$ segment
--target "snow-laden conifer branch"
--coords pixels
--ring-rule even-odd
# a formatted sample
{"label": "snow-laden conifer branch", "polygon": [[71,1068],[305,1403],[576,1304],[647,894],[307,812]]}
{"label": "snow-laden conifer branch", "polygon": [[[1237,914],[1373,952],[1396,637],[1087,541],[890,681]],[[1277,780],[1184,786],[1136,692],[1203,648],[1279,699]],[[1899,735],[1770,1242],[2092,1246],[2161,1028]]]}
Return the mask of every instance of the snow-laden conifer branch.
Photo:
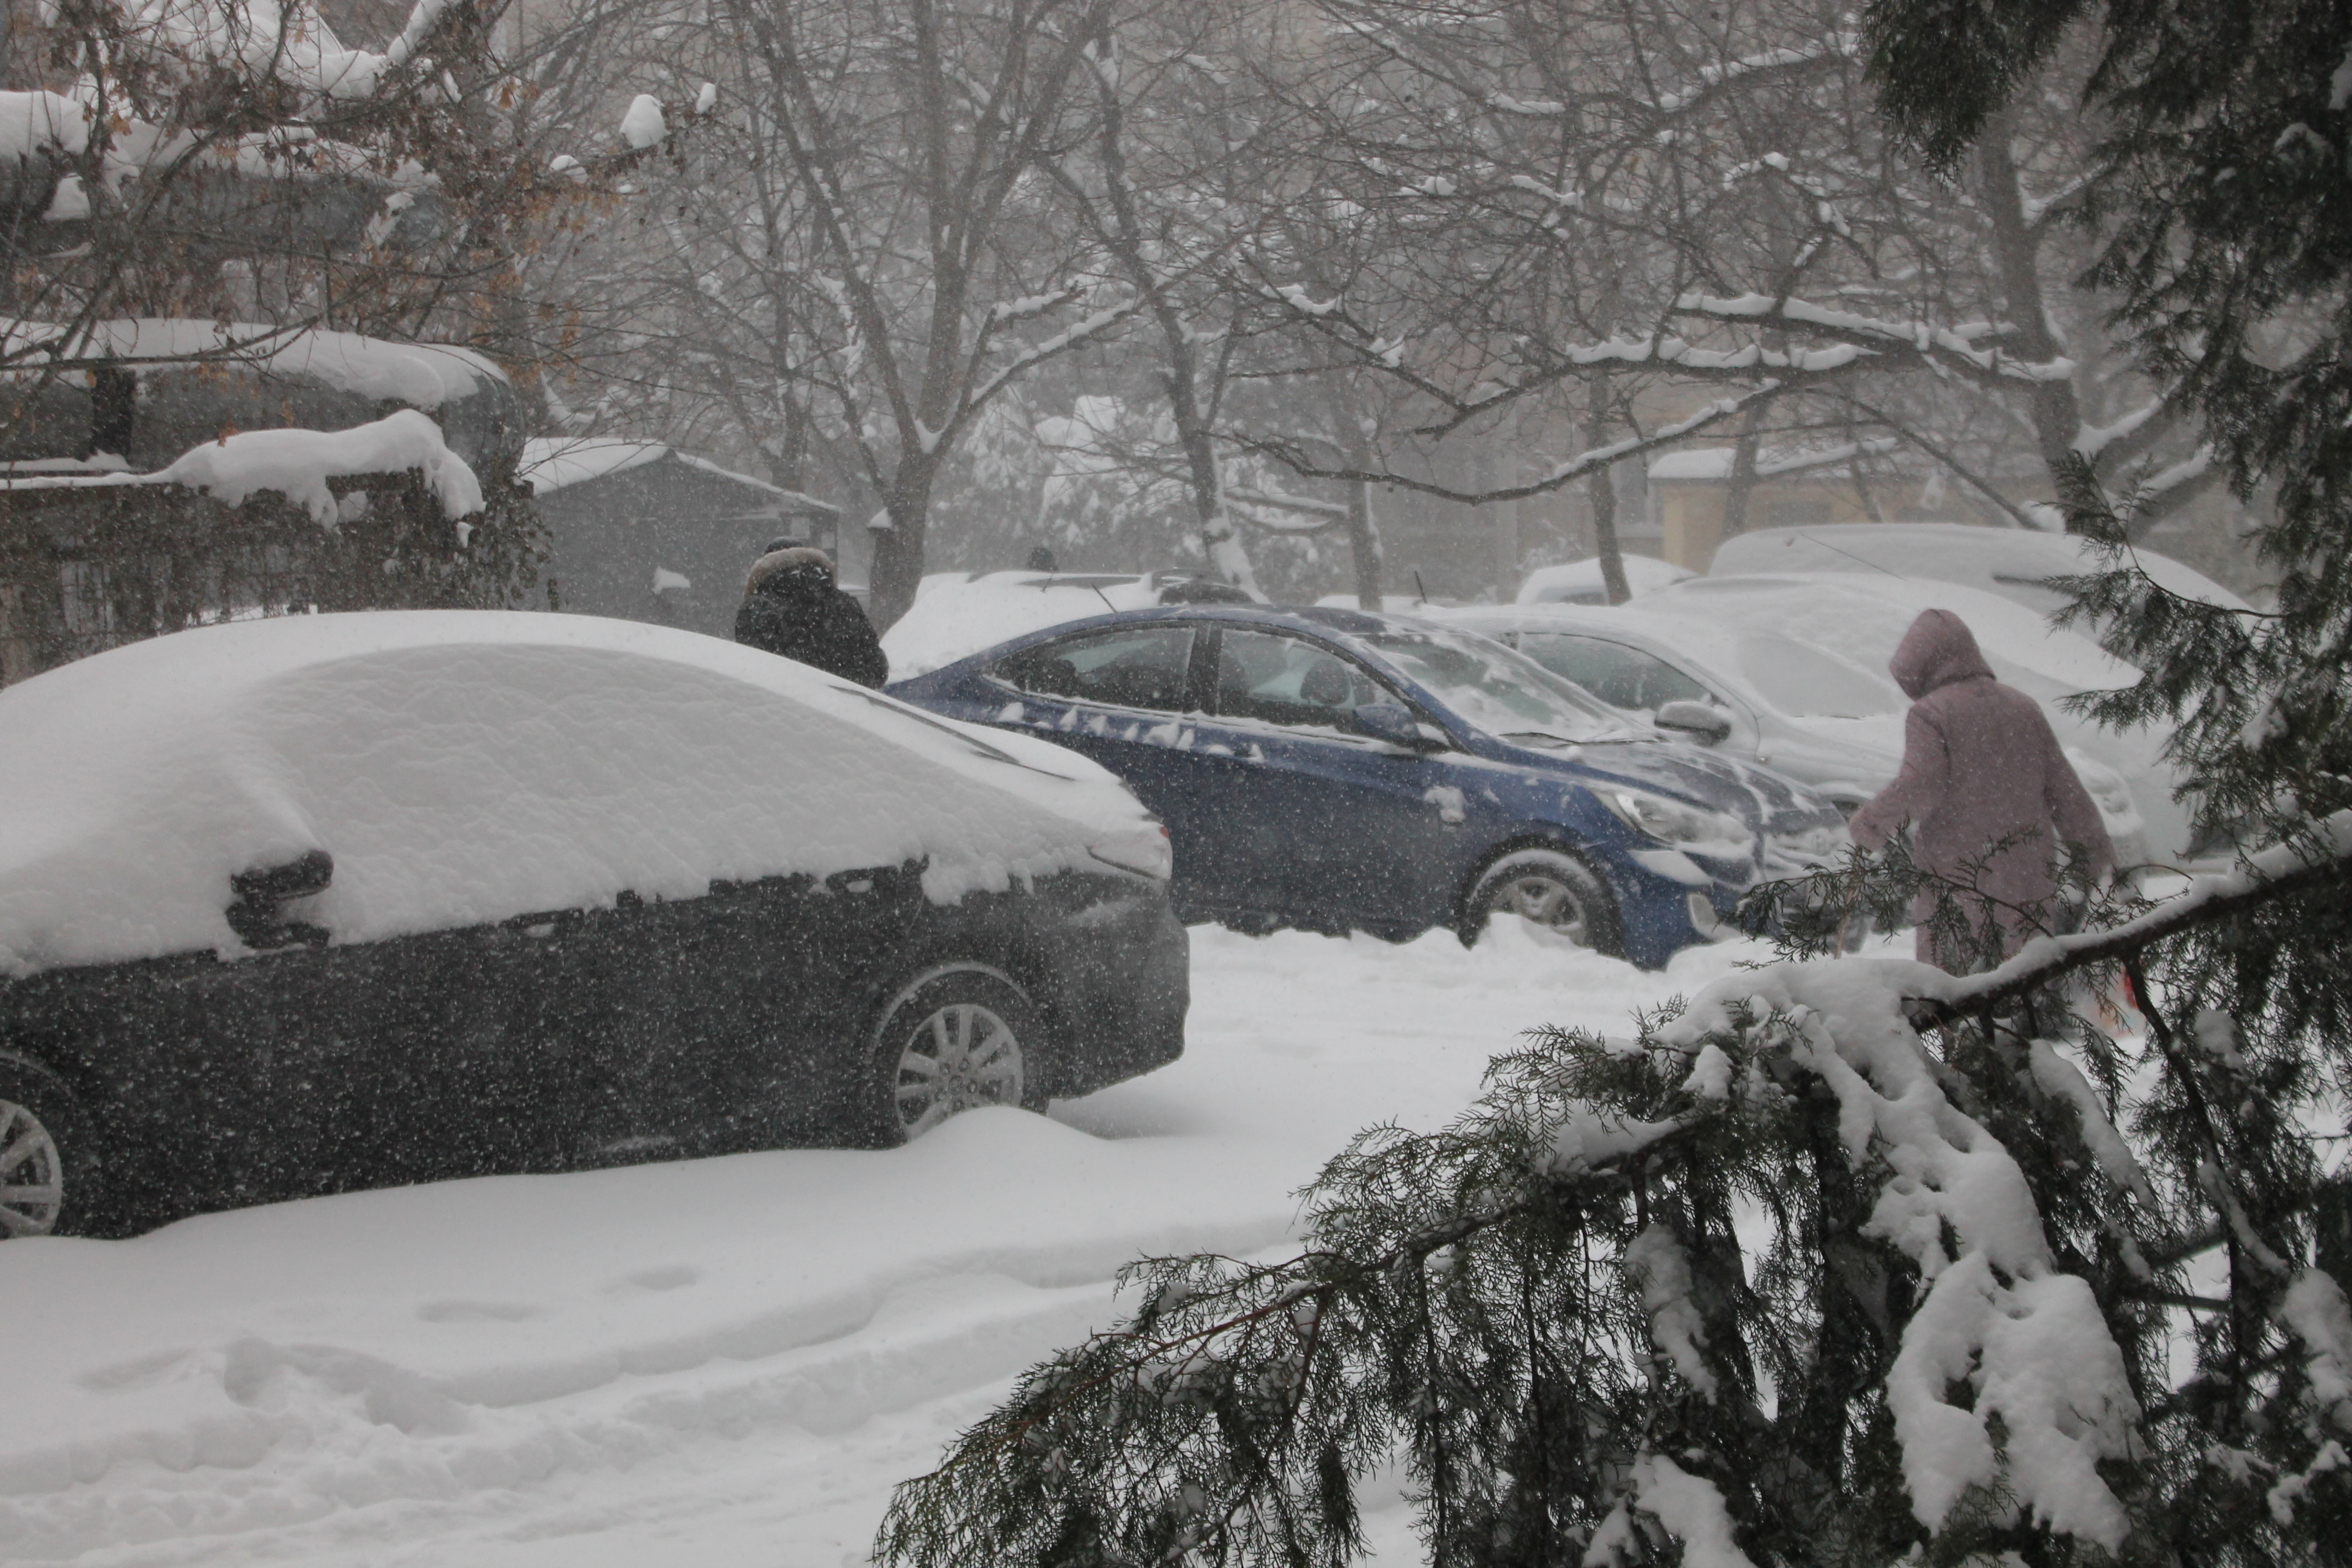
{"label": "snow-laden conifer branch", "polygon": [[1937,1022],[1979,1013],[2033,992],[2075,972],[2116,963],[2180,931],[2213,923],[2309,889],[2352,878],[2352,811],[2340,811],[2312,824],[2303,837],[2261,850],[2230,870],[2199,876],[2186,890],[2130,921],[2106,930],[2032,939],[2018,954],[1990,973],[1962,977],[1923,975],[1917,979],[1917,999],[1927,1005],[1923,1016]]}

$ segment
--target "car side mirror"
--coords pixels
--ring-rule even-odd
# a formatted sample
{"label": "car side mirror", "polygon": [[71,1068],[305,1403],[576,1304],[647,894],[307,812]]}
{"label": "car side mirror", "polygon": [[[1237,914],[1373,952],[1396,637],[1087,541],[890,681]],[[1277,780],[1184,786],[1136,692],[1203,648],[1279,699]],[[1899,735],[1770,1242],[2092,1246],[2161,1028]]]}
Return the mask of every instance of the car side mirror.
{"label": "car side mirror", "polygon": [[323,927],[284,919],[280,905],[323,891],[332,883],[333,861],[324,850],[312,849],[290,861],[235,873],[230,879],[235,900],[224,912],[232,930],[250,949],[268,950],[294,945],[324,946],[330,934]]}
{"label": "car side mirror", "polygon": [[1409,709],[1399,703],[1368,703],[1352,709],[1349,726],[1356,734],[1416,752],[1428,752],[1440,749],[1442,743],[1433,740]]}
{"label": "car side mirror", "polygon": [[1729,735],[1732,727],[1728,717],[1720,710],[1706,702],[1689,700],[1680,700],[1664,703],[1656,712],[1653,721],[1658,728],[1687,736],[1705,745],[1715,745]]}

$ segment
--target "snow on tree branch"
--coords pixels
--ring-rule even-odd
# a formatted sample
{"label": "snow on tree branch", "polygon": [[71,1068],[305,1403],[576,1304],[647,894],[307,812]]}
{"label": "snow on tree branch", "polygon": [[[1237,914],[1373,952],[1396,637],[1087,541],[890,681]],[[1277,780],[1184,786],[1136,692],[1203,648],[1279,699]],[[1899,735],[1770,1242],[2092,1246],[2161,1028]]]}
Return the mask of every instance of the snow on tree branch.
{"label": "snow on tree branch", "polygon": [[1287,437],[1257,436],[1242,429],[1227,430],[1224,437],[1244,449],[1272,457],[1303,478],[1375,483],[1466,503],[1492,502],[1549,493],[1623,458],[1670,445],[1726,420],[1782,390],[1781,382],[1769,380],[1738,396],[1718,399],[1681,419],[1613,443],[1586,450],[1559,463],[1544,475],[1517,484],[1476,490],[1464,489],[1391,470],[1326,466],[1307,458],[1304,445]]}
{"label": "snow on tree branch", "polygon": [[1762,73],[1804,66],[1834,58],[1855,58],[1861,52],[1861,37],[1851,30],[1830,33],[1813,43],[1773,48],[1697,70],[1694,88],[1661,95],[1656,102],[1657,111],[1663,115],[1679,114],[1697,105],[1717,89]]}
{"label": "snow on tree branch", "polygon": [[1725,299],[1688,292],[1676,300],[1677,311],[1720,321],[1767,323],[1820,332],[1881,352],[1895,352],[1927,357],[1990,377],[2030,384],[2064,381],[2074,374],[2074,362],[2063,358],[2042,362],[2020,361],[1995,349],[1982,349],[1958,332],[1921,321],[1892,321],[1815,305],[1800,300],[1754,293]]}

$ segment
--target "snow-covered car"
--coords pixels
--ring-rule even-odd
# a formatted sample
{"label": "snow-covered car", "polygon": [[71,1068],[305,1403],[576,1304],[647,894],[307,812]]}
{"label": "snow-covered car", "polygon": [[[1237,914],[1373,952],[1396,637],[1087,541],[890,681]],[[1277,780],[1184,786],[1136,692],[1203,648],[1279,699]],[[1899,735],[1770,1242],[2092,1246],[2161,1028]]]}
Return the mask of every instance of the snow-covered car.
{"label": "snow-covered car", "polygon": [[[1598,558],[1588,558],[1570,563],[1536,568],[1528,573],[1517,591],[1515,602],[1521,605],[1545,604],[1606,605],[1608,600],[1601,563]],[[1628,553],[1620,558],[1630,595],[1636,597],[1696,574],[1688,569],[1652,557]]]}
{"label": "snow-covered car", "polygon": [[[2087,539],[2064,533],[1942,522],[1827,524],[1760,530],[1737,535],[1720,544],[1708,568],[1709,576],[1837,573],[1934,579],[2006,597],[2045,615],[2064,605],[2065,596],[2043,585],[2050,578],[2084,574],[2101,569],[2099,555]],[[2173,594],[2237,610],[2248,607],[2239,595],[2183,563],[2146,548],[2135,548],[2134,559],[2154,582]]]}
{"label": "snow-covered car", "polygon": [[593,617],[457,611],[316,616],[204,627],[100,654],[0,690],[0,1234],[138,1227],[177,1214],[330,1190],[811,1142],[898,1142],[965,1106],[1077,1095],[1175,1058],[1187,1007],[1187,936],[1171,913],[1165,832],[1111,775],[1059,747],[953,724],[789,661],[676,629]]}
{"label": "snow-covered car", "polygon": [[882,641],[895,680],[923,675],[1016,636],[1116,611],[1179,603],[1251,602],[1243,590],[1195,573],[1087,574],[1003,571],[985,574],[946,573],[926,575],[910,609],[885,632]]}
{"label": "snow-covered car", "polygon": [[[1850,813],[1891,781],[1901,764],[1907,700],[1888,676],[1772,627],[1650,611],[1643,605],[1481,606],[1425,614],[1504,641],[1612,707],[1696,742],[1771,768],[1808,785]],[[2075,745],[2067,755],[2098,805],[2123,864],[2138,864],[2147,858],[2145,825],[2122,776]]]}
{"label": "snow-covered car", "polygon": [[1445,926],[1472,941],[1492,912],[1518,913],[1579,943],[1655,967],[1683,948],[1727,932],[1726,917],[1759,879],[1800,873],[1834,855],[1847,839],[1837,808],[1776,773],[1669,741],[1649,726],[1627,721],[1500,643],[1441,626],[1340,608],[1210,605],[1126,612],[1028,636],[890,689],[936,712],[1057,741],[1111,768],[1168,825],[1175,853],[1173,893],[1181,911],[1251,929],[1284,924],[1402,938]]}
{"label": "snow-covered car", "polygon": [[[1938,580],[1876,574],[1790,574],[1742,577],[1707,575],[1679,583],[1642,599],[1641,614],[1680,623],[1695,641],[1759,631],[1832,653],[1864,672],[1882,673],[1913,619],[1930,606],[1948,609],[1968,624],[1998,678],[2039,700],[2063,745],[2084,774],[2127,863],[2176,863],[2190,850],[2190,816],[2178,796],[2183,775],[2162,753],[2168,735],[2157,727],[2110,730],[2071,711],[2065,700],[2078,693],[2131,686],[2139,675],[2084,636],[2052,628],[2042,613],[2010,598]],[[1897,692],[1883,745],[1900,753],[1903,700]],[[1758,669],[1749,678],[1770,691],[1794,683]],[[2128,805],[2116,792],[2119,780]]]}

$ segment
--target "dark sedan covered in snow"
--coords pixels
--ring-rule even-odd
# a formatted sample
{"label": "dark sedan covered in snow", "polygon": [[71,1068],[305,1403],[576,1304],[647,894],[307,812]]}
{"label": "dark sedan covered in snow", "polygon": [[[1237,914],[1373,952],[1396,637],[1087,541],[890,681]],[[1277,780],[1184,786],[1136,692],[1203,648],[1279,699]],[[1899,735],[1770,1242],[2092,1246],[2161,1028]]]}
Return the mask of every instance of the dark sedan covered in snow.
{"label": "dark sedan covered in snow", "polygon": [[419,611],[257,621],[183,633],[96,656],[0,691],[0,1237],[136,1228],[179,1214],[335,1189],[821,1141],[895,1143],[963,1107],[1080,1094],[1177,1057],[1187,1001],[1186,937],[1170,910],[1166,834],[1114,778],[1063,749],[949,723],[790,662],[674,629],[579,616]]}
{"label": "dark sedan covered in snow", "polygon": [[1495,641],[1410,619],[1327,608],[1284,610],[1218,605],[1129,611],[1034,633],[889,689],[896,695],[945,715],[1046,737],[1093,758],[1124,779],[1169,827],[1175,847],[1174,896],[1186,913],[1240,924],[1283,923],[1400,936],[1452,924],[1469,941],[1492,911],[1517,911],[1582,943],[1650,965],[1724,930],[1724,918],[1759,878],[1802,872],[1846,843],[1838,809],[1780,775],[1667,740]]}

